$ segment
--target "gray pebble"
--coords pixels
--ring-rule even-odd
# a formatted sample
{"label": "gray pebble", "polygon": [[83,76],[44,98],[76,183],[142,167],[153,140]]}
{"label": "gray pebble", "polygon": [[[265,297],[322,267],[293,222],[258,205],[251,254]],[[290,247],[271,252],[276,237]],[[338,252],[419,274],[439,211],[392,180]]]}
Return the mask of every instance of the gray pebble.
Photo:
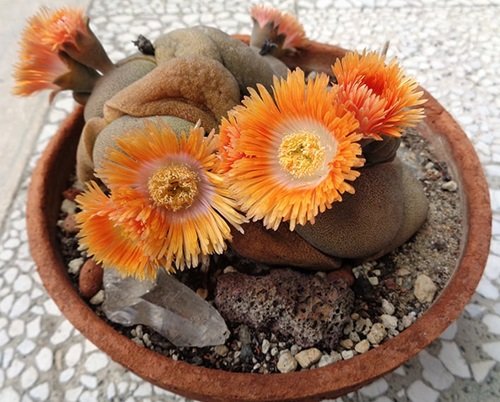
{"label": "gray pebble", "polygon": [[293,356],[295,356],[298,352],[299,354],[300,349],[301,348],[297,345],[295,344],[291,346],[290,351]]}
{"label": "gray pebble", "polygon": [[354,343],[358,343],[360,341],[360,337],[358,333],[353,331],[349,335],[349,339],[353,341]]}

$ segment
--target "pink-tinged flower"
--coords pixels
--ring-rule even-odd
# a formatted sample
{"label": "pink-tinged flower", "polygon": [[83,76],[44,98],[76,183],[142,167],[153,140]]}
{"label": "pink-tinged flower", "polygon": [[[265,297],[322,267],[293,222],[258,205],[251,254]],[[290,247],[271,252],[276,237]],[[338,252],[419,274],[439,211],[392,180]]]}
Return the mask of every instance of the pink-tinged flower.
{"label": "pink-tinged flower", "polygon": [[359,125],[352,115],[334,103],[334,94],[328,88],[329,79],[327,75],[321,74],[305,83],[304,73],[299,69],[289,74],[286,80],[274,79],[274,97],[262,86],[258,85],[258,92],[250,88],[250,96],[243,99],[243,105],[235,108],[221,126],[221,136],[228,139],[222,142],[220,151],[223,165],[228,171],[231,191],[248,217],[254,220],[262,219],[267,228],[277,229],[281,222],[288,221],[292,231],[297,224],[313,223],[317,214],[331,207],[332,203],[340,200],[343,192],[353,193],[354,189],[348,182],[356,179],[360,174],[352,168],[363,166],[359,142],[362,136],[355,132]]}
{"label": "pink-tinged flower", "polygon": [[250,10],[252,18],[254,22],[254,31],[252,34],[251,44],[260,47],[267,42],[276,45],[278,49],[291,50],[292,51],[307,45],[307,39],[303,27],[294,16],[288,13],[282,12],[274,8],[262,5],[255,5]]}
{"label": "pink-tinged flower", "polygon": [[95,184],[91,184],[87,191],[76,199],[82,210],[76,218],[80,228],[80,242],[96,260],[106,266],[113,266],[124,274],[142,278],[155,278],[158,269],[163,268],[170,272],[197,266],[201,260],[214,253],[222,254],[226,247],[225,241],[231,239],[230,224],[239,230],[245,219],[235,210],[236,206],[219,171],[219,161],[215,152],[218,146],[218,137],[212,132],[205,138],[203,128],[195,127],[187,134],[177,136],[168,125],[159,121],[155,124],[150,123],[117,140],[117,148],[110,148],[102,167],[97,173],[110,188],[110,196],[105,195]]}
{"label": "pink-tinged flower", "polygon": [[405,128],[414,126],[425,116],[421,105],[426,101],[422,98],[423,92],[418,90],[418,85],[413,79],[406,77],[395,60],[387,64],[383,56],[374,52],[355,53],[351,52],[334,64],[332,70],[338,84],[334,90],[336,94],[336,102],[345,105],[347,109],[355,115],[360,125],[360,131],[367,138],[381,139],[382,135],[398,137]]}

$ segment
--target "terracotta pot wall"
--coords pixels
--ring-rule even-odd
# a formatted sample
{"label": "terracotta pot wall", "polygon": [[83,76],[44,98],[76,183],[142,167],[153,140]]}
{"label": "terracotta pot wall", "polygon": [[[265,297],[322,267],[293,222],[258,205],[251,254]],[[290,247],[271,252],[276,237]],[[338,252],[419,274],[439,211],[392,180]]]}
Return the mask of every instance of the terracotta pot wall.
{"label": "terracotta pot wall", "polygon": [[[434,98],[426,94],[429,101],[425,104],[427,116],[421,132],[447,154],[458,174],[454,177],[459,183],[465,210],[465,232],[463,252],[455,272],[448,285],[430,309],[408,329],[379,347],[352,359],[311,371],[266,375],[233,373],[199,367],[173,360],[139,346],[117,332],[97,316],[80,297],[70,281],[55,242],[56,227],[62,192],[68,185],[69,175],[74,167],[77,142],[83,125],[82,111],[79,107],[67,120],[52,140],[41,158],[33,175],[29,193],[27,210],[29,239],[31,251],[46,289],[64,314],[76,328],[113,359],[152,383],[187,397],[209,401],[298,401],[334,398],[356,389],[391,371],[416,354],[436,338],[457,318],[472,295],[482,274],[488,254],[491,229],[491,214],[488,189],[479,161],[470,142],[463,131]],[[340,48],[313,43],[308,50],[291,64],[299,64],[307,70],[319,67],[326,72],[333,61],[345,51]]]}

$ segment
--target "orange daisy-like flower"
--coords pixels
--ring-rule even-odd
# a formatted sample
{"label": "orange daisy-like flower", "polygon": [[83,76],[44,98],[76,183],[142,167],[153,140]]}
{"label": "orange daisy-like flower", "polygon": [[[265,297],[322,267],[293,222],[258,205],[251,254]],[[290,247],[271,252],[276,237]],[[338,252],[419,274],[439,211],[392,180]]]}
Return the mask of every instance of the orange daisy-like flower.
{"label": "orange daisy-like flower", "polygon": [[46,89],[58,90],[61,88],[54,82],[60,77],[69,72],[69,70],[65,63],[54,53],[48,48],[44,46],[40,46],[29,38],[30,34],[25,33],[22,45],[21,61],[15,66],[14,77],[16,84],[13,90],[14,95],[28,96],[35,92]]}
{"label": "orange daisy-like flower", "polygon": [[111,148],[102,167],[97,173],[110,188],[110,196],[105,195],[95,184],[91,184],[86,193],[76,199],[82,209],[76,218],[80,228],[80,242],[98,262],[114,267],[124,274],[142,278],[154,278],[158,269],[162,267],[171,272],[197,266],[200,260],[213,253],[222,253],[226,247],[225,241],[231,238],[229,223],[239,230],[246,219],[236,211],[236,203],[231,196],[218,169],[219,161],[215,153],[218,146],[218,137],[212,132],[205,138],[203,128],[195,127],[188,134],[176,135],[168,125],[159,121],[154,124],[146,124],[143,130],[133,131],[128,135],[117,140],[117,148]]}
{"label": "orange daisy-like flower", "polygon": [[313,223],[317,214],[331,207],[332,203],[341,199],[341,194],[345,192],[354,193],[354,188],[347,182],[356,179],[360,174],[352,168],[363,166],[364,161],[361,157],[361,148],[357,141],[362,137],[355,132],[359,124],[352,115],[334,103],[333,93],[328,88],[329,78],[324,73],[305,83],[304,74],[300,69],[288,74],[287,80],[274,79],[274,97],[262,86],[258,86],[258,92],[250,88],[250,96],[243,99],[243,105],[233,110],[229,120],[221,125],[221,136],[232,139],[221,144],[221,158],[229,168],[230,188],[249,218],[256,220],[262,219],[265,226],[276,230],[282,221],[289,221],[291,231],[298,224]]}
{"label": "orange daisy-like flower", "polygon": [[418,90],[418,84],[412,79],[405,76],[395,60],[386,65],[385,57],[375,52],[366,52],[362,54],[351,52],[334,64],[332,70],[338,84],[335,89],[337,102],[345,105],[347,109],[355,115],[359,122],[361,131],[367,138],[381,139],[381,135],[399,137],[404,128],[415,126],[424,116],[423,108],[418,107],[426,101],[422,97],[423,92]]}
{"label": "orange daisy-like flower", "polygon": [[261,29],[270,23],[276,31],[276,34],[280,37],[283,42],[281,46],[285,49],[294,49],[306,46],[307,40],[303,27],[292,14],[282,12],[272,7],[261,5],[255,5],[250,9],[251,16]]}
{"label": "orange daisy-like flower", "polygon": [[74,46],[78,48],[77,37],[85,35],[88,35],[88,17],[85,16],[83,9],[75,8],[65,7],[52,11],[44,6],[30,21],[31,25],[35,24],[41,27],[41,31],[39,31],[40,39],[42,43],[48,46],[54,51],[58,51],[63,49],[63,45],[70,43]]}
{"label": "orange daisy-like flower", "polygon": [[[99,76],[93,68],[87,67],[93,63],[82,64],[77,58],[69,54],[68,47],[76,50],[76,43],[81,42],[85,31],[88,37],[96,38],[89,32],[86,24],[88,20],[84,15],[82,11],[68,8],[63,8],[52,12],[43,7],[38,13],[29,19],[21,40],[20,62],[16,64],[14,74],[16,85],[13,91],[15,94],[25,96],[44,89],[50,89],[54,90],[53,94],[62,89],[71,89],[77,92],[90,93]],[[88,46],[86,52],[93,54],[87,58],[82,52],[81,59],[88,60],[93,60],[99,52],[100,44]]]}

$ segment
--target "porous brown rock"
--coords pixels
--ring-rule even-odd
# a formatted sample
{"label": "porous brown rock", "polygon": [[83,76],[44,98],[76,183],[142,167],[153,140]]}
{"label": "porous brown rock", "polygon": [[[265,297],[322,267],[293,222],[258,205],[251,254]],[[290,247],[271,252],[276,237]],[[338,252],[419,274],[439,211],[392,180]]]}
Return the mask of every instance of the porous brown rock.
{"label": "porous brown rock", "polygon": [[354,293],[343,280],[334,281],[315,275],[310,275],[287,269],[273,269],[269,275],[263,276],[252,276],[240,273],[230,273],[221,275],[217,280],[215,302],[218,309],[224,318],[230,321],[244,324],[259,330],[266,329],[294,339],[295,343],[302,347],[310,347],[318,345],[334,348],[339,341],[343,328],[351,313],[354,299]]}
{"label": "porous brown rock", "polygon": [[291,232],[286,225],[282,225],[275,231],[266,229],[261,222],[250,222],[243,225],[244,235],[234,229],[232,232],[233,239],[231,245],[232,249],[241,256],[259,263],[271,265],[291,266],[314,270],[334,270],[341,267],[341,260],[326,255],[316,249],[294,232]]}
{"label": "porous brown rock", "polygon": [[88,300],[95,296],[102,287],[103,279],[103,269],[101,265],[96,263],[93,259],[87,259],[80,270],[79,281],[79,290],[80,294],[83,298]]}

